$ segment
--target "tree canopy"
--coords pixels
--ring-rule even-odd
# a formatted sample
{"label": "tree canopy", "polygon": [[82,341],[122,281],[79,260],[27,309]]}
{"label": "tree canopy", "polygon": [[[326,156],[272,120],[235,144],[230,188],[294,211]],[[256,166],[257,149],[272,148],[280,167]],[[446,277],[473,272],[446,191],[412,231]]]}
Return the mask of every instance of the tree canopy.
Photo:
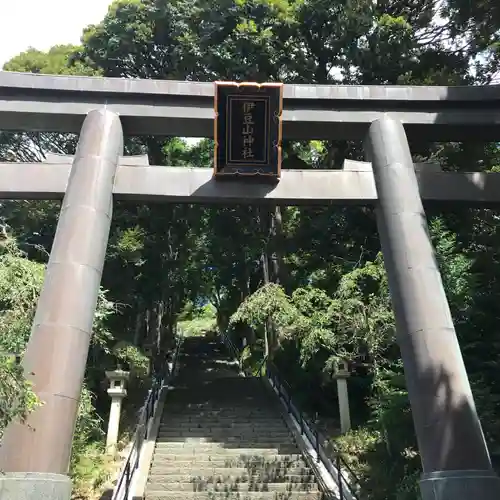
{"label": "tree canopy", "polygon": [[[236,343],[248,339],[243,362],[257,366],[265,354],[271,356],[311,415],[316,414],[327,432],[359,472],[366,500],[417,500],[417,485],[420,468],[385,272],[373,212],[367,207],[300,207],[156,205],[117,203],[115,209],[74,449],[72,474],[83,475],[82,460],[89,446],[98,446],[108,404],[103,386],[104,370],[123,362],[135,372],[138,392],[146,365],[145,352],[151,348],[159,360],[171,346],[175,322],[191,322],[192,332],[216,328],[229,332]],[[46,52],[31,49],[6,63],[4,70],[41,73],[202,81],[225,80],[323,84],[351,84],[472,85],[492,82],[498,76],[500,20],[496,1],[360,0],[120,0],[113,3],[102,21],[85,29],[79,46],[57,46]],[[500,444],[499,412],[500,406],[500,331],[496,304],[500,291],[500,234],[497,210],[452,208],[428,211],[431,230],[470,379],[491,451],[496,452]],[[0,250],[0,351],[23,355],[56,224],[59,204],[42,202],[2,202],[3,241]],[[413,142],[415,161],[439,161],[444,169],[490,171],[500,168],[499,144]],[[213,143],[209,138],[193,144],[182,138],[126,137],[126,154],[148,153],[152,165],[211,167]],[[328,141],[284,141],[284,168],[340,168],[344,159],[361,159],[362,144],[333,138]],[[0,132],[0,161],[40,161],[47,152],[74,153],[77,137],[67,134]],[[12,356],[5,354],[0,362],[0,429],[39,404]],[[356,370],[349,381],[354,430],[339,438],[335,383],[330,376],[337,363],[346,358]]]}

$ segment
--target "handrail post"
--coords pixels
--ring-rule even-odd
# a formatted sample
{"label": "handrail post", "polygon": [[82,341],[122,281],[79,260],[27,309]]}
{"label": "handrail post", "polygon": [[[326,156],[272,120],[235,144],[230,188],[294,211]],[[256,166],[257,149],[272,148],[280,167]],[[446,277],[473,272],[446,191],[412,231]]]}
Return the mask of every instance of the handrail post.
{"label": "handrail post", "polygon": [[342,479],[341,466],[341,458],[339,453],[337,453],[336,456],[337,475],[337,479],[339,491],[339,500],[344,500],[343,487]]}
{"label": "handrail post", "polygon": [[132,445],[135,446],[136,451],[135,470],[137,470],[139,466],[141,450],[144,443],[144,440],[140,433],[143,433],[143,429],[137,429],[135,441],[136,442]]}
{"label": "handrail post", "polygon": [[130,487],[131,478],[130,469],[130,463],[127,463],[126,470],[125,474],[126,474],[125,488],[126,492],[128,492]]}
{"label": "handrail post", "polygon": [[315,426],[314,432],[316,444],[317,462],[321,461],[320,452],[319,433],[317,428]]}

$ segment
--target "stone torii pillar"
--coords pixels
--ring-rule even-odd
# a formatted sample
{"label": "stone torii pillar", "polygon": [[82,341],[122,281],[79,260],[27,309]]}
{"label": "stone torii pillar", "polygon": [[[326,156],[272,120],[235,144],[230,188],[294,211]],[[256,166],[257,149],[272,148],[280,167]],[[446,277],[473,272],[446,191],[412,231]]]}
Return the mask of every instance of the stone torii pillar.
{"label": "stone torii pillar", "polygon": [[73,435],[92,331],[92,327],[108,239],[112,213],[112,193],[116,169],[123,150],[123,133],[118,115],[105,109],[91,111],[84,121],[61,209],[56,232],[23,364],[26,373],[43,405],[32,413],[25,424],[13,422],[6,429],[0,449],[0,494],[0,500],[70,500],[72,487],[68,474]]}
{"label": "stone torii pillar", "polygon": [[397,335],[403,361],[406,380],[423,469],[420,485],[423,500],[494,500],[499,498],[500,480],[493,470],[484,436],[478,416],[429,233],[406,135],[402,123],[385,116],[371,124],[365,146],[367,159],[371,161],[378,198],[376,207],[377,221],[395,316]]}

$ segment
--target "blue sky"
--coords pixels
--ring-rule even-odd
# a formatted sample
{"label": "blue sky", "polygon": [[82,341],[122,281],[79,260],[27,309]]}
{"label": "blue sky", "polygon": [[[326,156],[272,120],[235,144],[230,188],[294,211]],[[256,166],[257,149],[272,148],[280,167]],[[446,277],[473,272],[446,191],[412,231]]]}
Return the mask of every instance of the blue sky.
{"label": "blue sky", "polygon": [[0,69],[10,58],[31,47],[42,50],[48,50],[52,45],[71,43],[78,45],[83,28],[90,24],[100,23],[106,13],[111,0],[1,0],[0,5],[0,17],[2,24],[0,31]]}

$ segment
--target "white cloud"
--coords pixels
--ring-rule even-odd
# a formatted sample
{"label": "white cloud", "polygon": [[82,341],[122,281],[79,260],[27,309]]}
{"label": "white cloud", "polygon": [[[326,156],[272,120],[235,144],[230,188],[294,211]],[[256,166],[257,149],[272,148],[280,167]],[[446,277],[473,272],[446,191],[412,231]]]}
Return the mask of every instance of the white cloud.
{"label": "white cloud", "polygon": [[0,38],[0,68],[13,57],[31,47],[41,50],[47,50],[53,45],[70,43],[78,44],[83,30],[87,25],[100,22],[106,13],[111,0],[0,0],[0,17],[1,21]]}

